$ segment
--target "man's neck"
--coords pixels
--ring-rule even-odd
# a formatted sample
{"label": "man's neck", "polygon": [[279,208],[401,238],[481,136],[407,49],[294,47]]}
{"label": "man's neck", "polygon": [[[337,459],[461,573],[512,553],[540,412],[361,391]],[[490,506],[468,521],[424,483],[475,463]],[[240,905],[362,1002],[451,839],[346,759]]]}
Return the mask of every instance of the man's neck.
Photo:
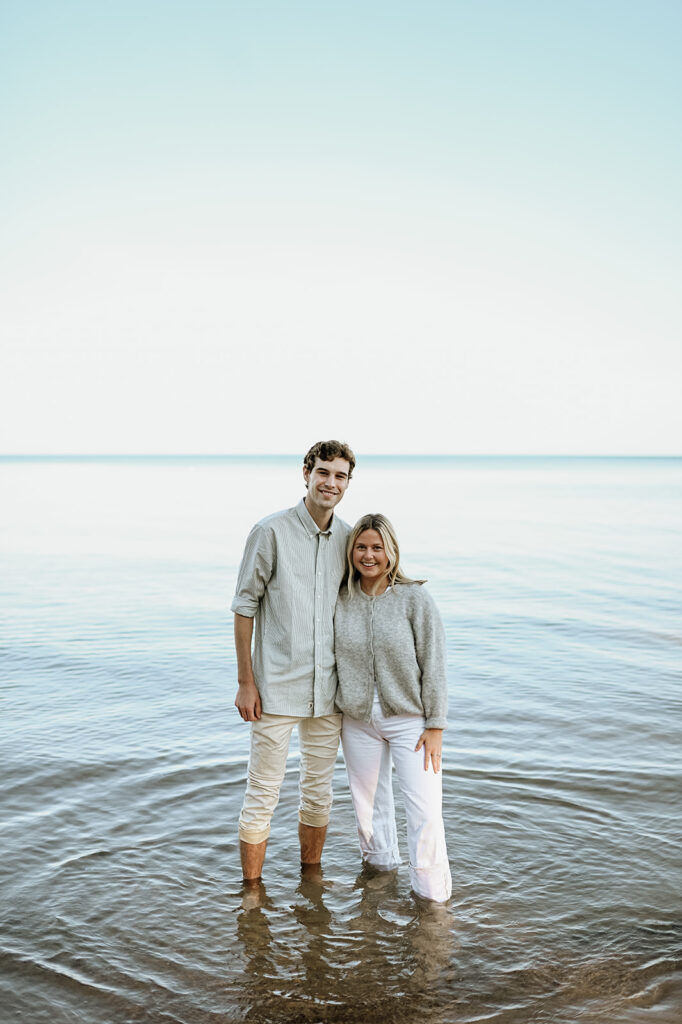
{"label": "man's neck", "polygon": [[329,511],[322,511],[311,508],[307,495],[304,499],[304,503],[309,513],[320,531],[325,532],[328,530],[333,517],[333,510]]}

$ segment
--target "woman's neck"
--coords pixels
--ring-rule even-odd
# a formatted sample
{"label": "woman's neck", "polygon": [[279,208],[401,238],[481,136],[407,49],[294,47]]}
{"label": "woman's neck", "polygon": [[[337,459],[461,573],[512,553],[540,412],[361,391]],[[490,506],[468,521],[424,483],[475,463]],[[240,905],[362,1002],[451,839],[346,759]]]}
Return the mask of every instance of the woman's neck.
{"label": "woman's neck", "polygon": [[360,585],[363,592],[364,593],[369,596],[377,596],[383,594],[386,590],[388,586],[388,576],[387,574],[376,580],[367,580],[363,577],[360,578]]}

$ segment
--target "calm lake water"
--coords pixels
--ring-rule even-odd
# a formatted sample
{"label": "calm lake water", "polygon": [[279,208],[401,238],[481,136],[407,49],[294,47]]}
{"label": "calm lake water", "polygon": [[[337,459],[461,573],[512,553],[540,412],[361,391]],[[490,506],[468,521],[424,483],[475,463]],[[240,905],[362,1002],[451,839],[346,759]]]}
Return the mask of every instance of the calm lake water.
{"label": "calm lake water", "polygon": [[444,811],[455,892],[447,909],[427,907],[411,897],[406,865],[392,876],[363,875],[341,756],[321,883],[301,880],[296,853],[297,751],[293,747],[258,895],[241,891],[236,828],[245,776],[249,731],[233,707],[236,670],[228,610],[245,535],[256,518],[296,503],[303,491],[297,458],[0,460],[2,831],[0,930],[0,1020],[5,1024],[188,1024],[330,1022],[400,1024],[466,1022],[620,1024],[678,1024],[682,1017],[682,872],[680,862],[682,582],[682,459],[362,459],[339,512],[350,523],[367,511],[383,511],[395,521],[408,573],[427,577],[445,621],[449,652],[450,726],[445,738]]}

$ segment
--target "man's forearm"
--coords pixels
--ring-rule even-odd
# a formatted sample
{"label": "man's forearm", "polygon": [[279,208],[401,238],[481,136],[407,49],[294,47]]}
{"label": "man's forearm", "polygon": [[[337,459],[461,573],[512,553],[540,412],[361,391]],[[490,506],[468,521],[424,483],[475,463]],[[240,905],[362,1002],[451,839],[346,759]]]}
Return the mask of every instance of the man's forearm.
{"label": "man's forearm", "polygon": [[256,721],[260,719],[262,710],[260,695],[254,678],[251,655],[251,643],[253,631],[253,619],[235,613],[235,643],[238,667],[238,690],[235,700],[235,705],[244,721]]}
{"label": "man's forearm", "polygon": [[253,630],[253,618],[234,613],[234,631],[239,683],[250,683],[254,681],[251,650]]}

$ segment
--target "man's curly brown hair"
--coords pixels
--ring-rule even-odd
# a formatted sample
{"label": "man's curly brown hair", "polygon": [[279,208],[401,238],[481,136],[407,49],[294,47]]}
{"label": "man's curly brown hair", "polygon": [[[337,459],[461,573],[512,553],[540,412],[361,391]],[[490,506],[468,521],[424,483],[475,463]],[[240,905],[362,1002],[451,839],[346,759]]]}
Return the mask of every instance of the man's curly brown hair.
{"label": "man's curly brown hair", "polygon": [[349,462],[349,480],[352,476],[352,473],[356,463],[356,459],[352,450],[346,443],[333,440],[321,441],[314,444],[305,455],[303,464],[311,473],[318,458],[324,462],[329,462],[337,458],[341,458]]}

